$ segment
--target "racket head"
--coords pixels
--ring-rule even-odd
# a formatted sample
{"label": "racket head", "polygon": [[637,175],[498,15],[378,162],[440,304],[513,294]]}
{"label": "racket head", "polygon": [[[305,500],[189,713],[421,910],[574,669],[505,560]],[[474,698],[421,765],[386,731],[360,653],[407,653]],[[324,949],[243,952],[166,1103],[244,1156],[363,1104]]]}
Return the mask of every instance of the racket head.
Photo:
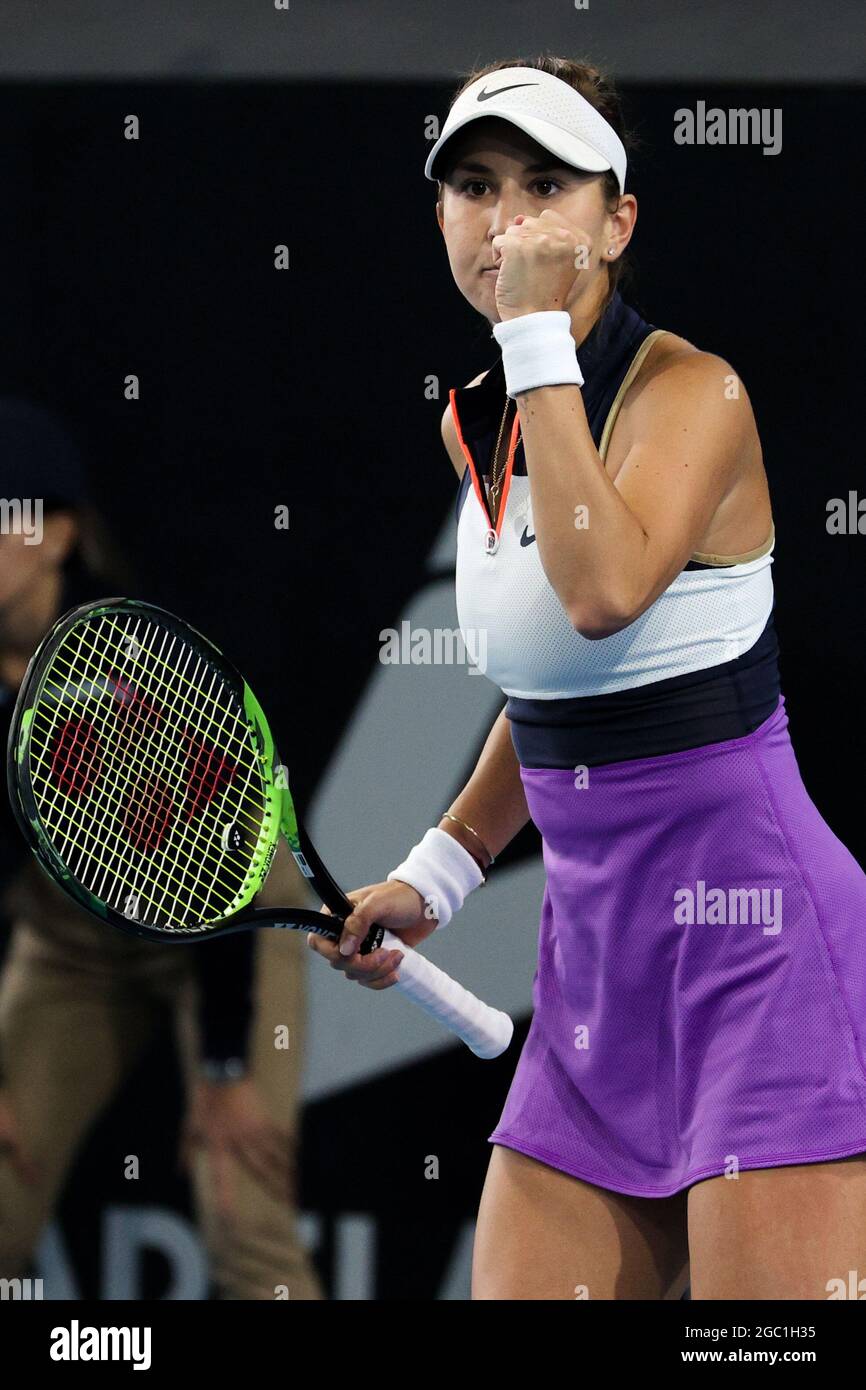
{"label": "racket head", "polygon": [[[238,671],[207,637],[168,611],[138,600],[110,597],[76,607],[58,619],[33,656],[20,689],[10,729],[7,762],[10,801],[21,829],[45,871],[77,903],[123,932],[160,941],[187,941],[257,922],[266,914],[252,905],[267,876],[281,830],[298,826],[286,775],[262,708]],[[320,916],[301,909],[299,919]]]}

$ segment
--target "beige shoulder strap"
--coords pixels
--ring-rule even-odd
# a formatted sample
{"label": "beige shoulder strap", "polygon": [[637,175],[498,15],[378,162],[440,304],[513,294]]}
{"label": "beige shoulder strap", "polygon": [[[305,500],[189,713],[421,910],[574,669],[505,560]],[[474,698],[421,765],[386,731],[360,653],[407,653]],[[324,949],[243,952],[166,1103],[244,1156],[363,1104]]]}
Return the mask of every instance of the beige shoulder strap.
{"label": "beige shoulder strap", "polygon": [[623,400],[651,346],[669,330],[656,329],[644,339],[634,356],[612,403],[605,422],[599,448],[600,458],[605,460],[610,437]]}
{"label": "beige shoulder strap", "polygon": [[[669,331],[657,328],[644,339],[631,362],[609,410],[602,433],[599,449],[600,458],[604,463],[612,431],[623,400],[628,389],[634,380],[649,350],[656,340]],[[775,540],[775,529],[772,523],[770,533],[764,543],[752,550],[738,555],[728,556],[696,552],[690,558],[694,561],[713,566],[729,566],[733,564],[744,563],[761,557],[771,549]]]}

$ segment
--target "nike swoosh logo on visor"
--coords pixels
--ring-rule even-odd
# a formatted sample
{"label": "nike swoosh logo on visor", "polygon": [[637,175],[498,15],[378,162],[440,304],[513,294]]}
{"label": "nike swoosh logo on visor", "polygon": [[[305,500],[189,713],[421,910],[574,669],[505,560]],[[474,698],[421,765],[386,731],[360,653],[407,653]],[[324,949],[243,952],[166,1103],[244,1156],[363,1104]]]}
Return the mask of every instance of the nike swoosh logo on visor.
{"label": "nike swoosh logo on visor", "polygon": [[526,82],[528,83],[513,84],[491,91],[482,90],[477,97],[477,101],[480,102],[487,100],[503,92],[517,88],[532,86],[538,86],[539,84],[535,82]]}

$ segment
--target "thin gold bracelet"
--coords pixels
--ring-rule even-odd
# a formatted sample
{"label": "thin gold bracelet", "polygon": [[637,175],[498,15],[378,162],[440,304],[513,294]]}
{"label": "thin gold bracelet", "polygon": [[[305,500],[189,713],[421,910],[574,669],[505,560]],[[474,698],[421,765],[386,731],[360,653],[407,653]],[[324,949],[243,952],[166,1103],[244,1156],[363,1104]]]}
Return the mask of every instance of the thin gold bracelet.
{"label": "thin gold bracelet", "polygon": [[450,813],[446,812],[439,818],[448,818],[463,826],[478,840],[489,859],[489,861],[484,872],[496,861],[493,855],[492,855],[476,830],[464,821]]}

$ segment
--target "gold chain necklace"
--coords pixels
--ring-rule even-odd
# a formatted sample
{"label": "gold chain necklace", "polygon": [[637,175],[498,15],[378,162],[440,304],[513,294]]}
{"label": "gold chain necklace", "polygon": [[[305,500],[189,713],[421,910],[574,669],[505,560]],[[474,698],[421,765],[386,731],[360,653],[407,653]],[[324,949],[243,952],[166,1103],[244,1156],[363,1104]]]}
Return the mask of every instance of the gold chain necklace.
{"label": "gold chain necklace", "polygon": [[491,473],[491,484],[489,490],[489,498],[492,522],[495,527],[497,516],[497,505],[505,467],[507,462],[508,449],[497,474],[497,460],[499,455],[510,399],[506,394],[506,401],[493,458],[493,467]]}

